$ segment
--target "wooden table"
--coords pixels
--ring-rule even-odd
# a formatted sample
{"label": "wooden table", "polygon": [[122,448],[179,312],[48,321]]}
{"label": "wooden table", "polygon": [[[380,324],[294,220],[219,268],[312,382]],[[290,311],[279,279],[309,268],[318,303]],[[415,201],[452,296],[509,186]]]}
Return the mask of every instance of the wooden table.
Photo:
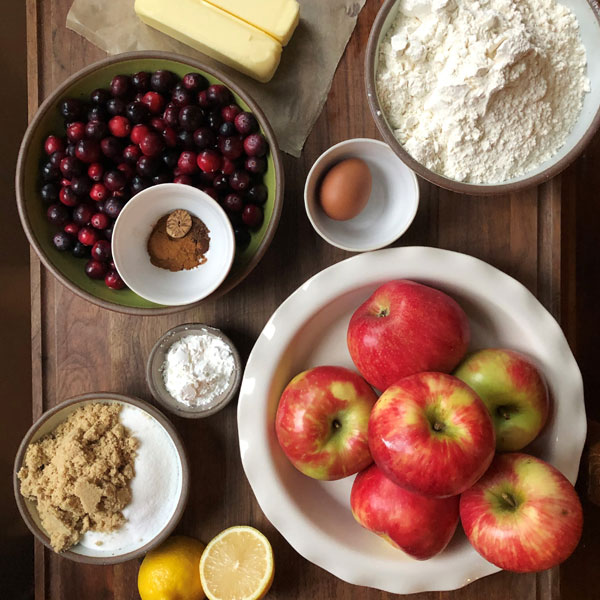
{"label": "wooden table", "polygon": [[[286,178],[285,204],[279,230],[263,261],[244,283],[223,298],[173,316],[138,318],[103,310],[78,298],[57,282],[32,254],[33,417],[72,395],[99,390],[121,392],[151,399],[144,381],[145,360],[153,343],[165,330],[185,321],[205,322],[223,329],[231,336],[245,358],[270,315],[288,295],[311,275],[349,255],[324,243],[312,229],[304,211],[302,194],[306,173],[320,153],[338,141],[354,137],[379,137],[369,112],[363,89],[363,54],[370,28],[381,1],[368,0],[334,79],[328,102],[309,138],[300,160],[284,155]],[[490,198],[459,196],[421,181],[421,206],[414,224],[402,240],[402,245],[430,245],[468,253],[491,263],[525,284],[571,332],[576,330],[570,309],[574,301],[574,201],[577,190],[586,190],[578,175],[586,172],[591,184],[599,175],[590,165],[600,157],[598,139],[585,157],[563,177],[519,194]],[[391,595],[346,584],[298,556],[264,517],[243,474],[237,442],[235,403],[209,420],[189,421],[173,418],[186,443],[191,461],[192,483],[190,501],[178,530],[206,541],[228,525],[251,524],[263,530],[273,543],[278,568],[270,599],[387,598]],[[40,101],[71,73],[104,56],[102,52],[64,27],[71,0],[27,0],[29,111],[32,117]],[[137,561],[111,567],[86,566],[65,560],[35,544],[36,600],[137,599]],[[599,594],[593,575],[583,577],[576,566],[581,559],[590,566],[588,546],[561,568],[535,575],[496,574],[455,592],[418,594],[415,599],[491,600],[504,599],[533,600],[563,598],[591,599]],[[563,571],[569,574],[569,589],[558,585]]]}

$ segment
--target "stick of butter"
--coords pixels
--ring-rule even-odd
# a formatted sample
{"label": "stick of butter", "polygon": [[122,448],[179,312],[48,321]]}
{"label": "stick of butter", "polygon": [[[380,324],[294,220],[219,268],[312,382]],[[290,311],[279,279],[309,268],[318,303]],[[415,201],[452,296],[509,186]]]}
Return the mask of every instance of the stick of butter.
{"label": "stick of butter", "polygon": [[299,3],[295,0],[206,0],[210,3],[253,25],[277,39],[283,46],[287,45],[299,22]]}
{"label": "stick of butter", "polygon": [[268,82],[273,76],[279,64],[282,50],[281,44],[269,35],[242,20],[238,19],[203,0],[135,0],[135,11],[141,20],[148,25],[172,37],[261,82]]}

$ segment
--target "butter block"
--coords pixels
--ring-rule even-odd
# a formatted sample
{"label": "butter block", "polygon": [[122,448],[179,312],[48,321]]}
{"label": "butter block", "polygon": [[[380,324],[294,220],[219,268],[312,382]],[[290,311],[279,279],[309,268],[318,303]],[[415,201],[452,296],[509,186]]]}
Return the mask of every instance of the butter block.
{"label": "butter block", "polygon": [[288,43],[298,25],[300,9],[299,3],[295,0],[206,0],[211,4],[234,15],[274,37],[284,46]]}
{"label": "butter block", "polygon": [[135,0],[135,10],[140,19],[148,25],[172,37],[261,82],[268,82],[273,76],[279,64],[282,50],[281,44],[269,35],[247,23],[202,0]]}

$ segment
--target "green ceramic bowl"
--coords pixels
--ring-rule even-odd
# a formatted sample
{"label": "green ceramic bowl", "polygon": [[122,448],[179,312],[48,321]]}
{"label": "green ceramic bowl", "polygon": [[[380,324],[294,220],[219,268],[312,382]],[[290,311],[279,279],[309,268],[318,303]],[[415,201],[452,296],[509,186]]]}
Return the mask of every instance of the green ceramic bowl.
{"label": "green ceramic bowl", "polygon": [[166,307],[145,300],[130,290],[111,290],[101,281],[92,280],[85,275],[84,266],[86,259],[76,259],[71,254],[58,252],[52,245],[52,236],[57,229],[46,221],[44,205],[39,195],[39,167],[44,154],[43,143],[48,134],[64,132],[64,124],[57,107],[61,100],[68,97],[87,98],[92,90],[107,86],[114,75],[168,69],[181,76],[191,71],[201,72],[211,83],[222,83],[230,89],[241,107],[252,112],[257,118],[270,147],[265,183],[269,191],[268,200],[264,207],[264,223],[258,231],[253,232],[251,243],[245,251],[237,254],[231,271],[224,283],[209,298],[217,297],[229,291],[243,280],[259,262],[273,238],[279,221],[283,200],[284,174],[278,147],[274,134],[264,114],[248,94],[229,78],[196,60],[166,52],[145,51],[122,54],[106,58],[83,69],[69,78],[43,102],[28,128],[22,143],[16,168],[16,195],[22,225],[29,240],[43,264],[66,286],[81,297],[108,309],[135,314],[163,314],[176,312],[194,305]]}

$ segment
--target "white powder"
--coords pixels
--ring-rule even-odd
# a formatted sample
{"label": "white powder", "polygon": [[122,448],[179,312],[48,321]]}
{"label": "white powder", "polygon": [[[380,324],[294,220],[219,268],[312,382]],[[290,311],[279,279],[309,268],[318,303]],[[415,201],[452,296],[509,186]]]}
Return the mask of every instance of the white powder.
{"label": "white powder", "polygon": [[180,339],[169,348],[162,369],[165,385],[170,395],[179,402],[188,406],[197,406],[208,405],[221,396],[230,386],[235,366],[234,358],[228,345],[221,339],[209,333],[191,334]]}
{"label": "white powder", "polygon": [[120,415],[120,421],[140,443],[134,465],[135,475],[130,484],[132,495],[131,501],[122,511],[126,521],[118,530],[108,533],[87,531],[78,544],[71,549],[80,554],[95,556],[130,552],[149,542],[160,533],[172,517],[181,493],[182,481],[182,467],[174,443],[160,423],[147,413],[131,405],[123,405]]}
{"label": "white powder", "polygon": [[586,52],[580,40],[577,19],[569,9],[553,0],[400,0],[399,14],[381,45],[377,87],[384,111],[397,138],[414,158],[432,170],[456,180],[478,183],[498,183],[530,171],[553,156],[565,142],[581,111],[584,94],[591,88],[586,73]]}

